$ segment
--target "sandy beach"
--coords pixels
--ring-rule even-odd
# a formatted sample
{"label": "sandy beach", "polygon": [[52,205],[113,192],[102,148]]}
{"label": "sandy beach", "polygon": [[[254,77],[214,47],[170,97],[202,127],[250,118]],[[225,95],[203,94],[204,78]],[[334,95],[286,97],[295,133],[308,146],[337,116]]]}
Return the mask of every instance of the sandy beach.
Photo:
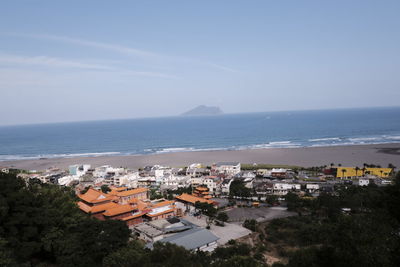
{"label": "sandy beach", "polygon": [[109,165],[117,167],[139,168],[148,165],[159,164],[173,167],[184,166],[196,162],[209,165],[216,162],[225,161],[237,161],[243,163],[251,163],[280,164],[302,166],[307,167],[314,166],[329,165],[331,162],[336,164],[340,163],[344,166],[362,166],[363,163],[368,163],[379,164],[386,167],[390,162],[396,166],[400,166],[400,143],[392,144],[362,145],[318,147],[288,148],[279,148],[227,151],[213,151],[185,152],[145,155],[111,156],[67,158],[56,158],[28,160],[6,161],[0,162],[0,166],[12,167],[29,170],[43,170],[50,167],[56,167],[65,169],[70,165],[79,163],[92,165],[94,167],[104,165]]}

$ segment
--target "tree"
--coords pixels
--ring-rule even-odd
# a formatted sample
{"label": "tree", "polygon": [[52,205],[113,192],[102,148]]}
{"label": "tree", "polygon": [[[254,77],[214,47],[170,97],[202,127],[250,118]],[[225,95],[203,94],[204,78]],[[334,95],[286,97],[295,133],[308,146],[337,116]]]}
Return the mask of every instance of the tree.
{"label": "tree", "polygon": [[257,223],[258,222],[254,219],[246,219],[243,224],[243,228],[244,227],[254,232],[256,231]]}
{"label": "tree", "polygon": [[288,192],[285,197],[286,203],[287,203],[287,207],[289,211],[294,211],[299,210],[297,209],[301,207],[301,201],[297,194],[296,194],[292,192]]}
{"label": "tree", "polygon": [[[15,257],[16,265],[42,265],[77,266],[99,266],[106,255],[126,245],[129,237],[129,230],[124,222],[112,220],[108,221],[100,221],[90,217],[79,210],[76,204],[76,197],[74,191],[67,187],[60,187],[50,184],[43,184],[39,181],[31,180],[26,182],[14,175],[0,173],[0,183],[4,186],[0,186],[0,228],[1,238],[7,242],[7,248]],[[0,243],[0,255],[4,254]]]}
{"label": "tree", "polygon": [[16,262],[12,255],[12,254],[11,250],[7,248],[8,242],[4,239],[0,237],[0,266],[16,266]]}
{"label": "tree", "polygon": [[362,168],[362,176],[365,176],[366,170],[367,170],[365,166]]}
{"label": "tree", "polygon": [[201,202],[197,201],[195,204],[195,208],[202,214],[207,216],[207,226],[209,227],[212,222],[214,221],[217,211],[217,209],[211,204],[205,202]]}
{"label": "tree", "polygon": [[345,169],[340,170],[342,171],[342,178],[345,178],[345,173],[348,171]]}
{"label": "tree", "polygon": [[358,177],[358,172],[360,169],[357,165],[355,168],[356,173],[356,177]]}
{"label": "tree", "polygon": [[223,223],[228,221],[229,217],[226,212],[219,212],[217,215],[216,219],[222,222],[223,222]]}
{"label": "tree", "polygon": [[250,197],[251,193],[250,189],[244,186],[246,185],[241,181],[237,180],[233,180],[230,186],[229,195],[232,197],[239,197],[241,198],[246,197]]}
{"label": "tree", "polygon": [[103,193],[107,193],[111,191],[111,190],[107,184],[103,184],[102,186],[101,184],[101,190]]}
{"label": "tree", "polygon": [[395,166],[391,163],[389,163],[388,166],[388,168],[394,169],[397,167]]}

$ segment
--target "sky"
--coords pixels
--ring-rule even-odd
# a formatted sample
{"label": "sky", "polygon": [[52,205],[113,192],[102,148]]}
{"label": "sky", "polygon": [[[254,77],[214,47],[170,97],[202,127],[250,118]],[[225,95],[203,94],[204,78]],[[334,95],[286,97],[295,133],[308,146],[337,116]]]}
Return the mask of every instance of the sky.
{"label": "sky", "polygon": [[219,107],[226,113],[391,106],[400,106],[400,1],[339,0],[335,1],[149,1],[41,1],[5,0],[0,5],[0,125],[165,116],[174,116],[201,104]]}

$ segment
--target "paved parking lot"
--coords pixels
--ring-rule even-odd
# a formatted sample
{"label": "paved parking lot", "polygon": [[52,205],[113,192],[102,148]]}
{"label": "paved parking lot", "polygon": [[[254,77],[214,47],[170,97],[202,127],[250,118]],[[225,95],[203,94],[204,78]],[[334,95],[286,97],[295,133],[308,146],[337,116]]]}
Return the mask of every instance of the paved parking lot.
{"label": "paved parking lot", "polygon": [[257,208],[234,208],[226,211],[229,217],[229,222],[242,222],[247,219],[254,219],[260,222],[266,221],[278,218],[282,218],[297,215],[297,213],[287,211],[285,207],[261,207]]}

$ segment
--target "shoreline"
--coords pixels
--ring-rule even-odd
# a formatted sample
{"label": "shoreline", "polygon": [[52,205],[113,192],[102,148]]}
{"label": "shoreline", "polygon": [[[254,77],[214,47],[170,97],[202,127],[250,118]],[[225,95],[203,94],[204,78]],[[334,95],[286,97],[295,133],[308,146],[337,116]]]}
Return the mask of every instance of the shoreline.
{"label": "shoreline", "polygon": [[114,155],[87,157],[54,158],[38,159],[28,159],[1,161],[0,166],[29,170],[36,170],[40,171],[50,167],[56,167],[62,169],[67,169],[69,165],[78,164],[89,164],[95,167],[103,165],[110,165],[116,167],[138,168],[156,164],[174,167],[186,166],[192,163],[201,163],[205,165],[209,165],[216,162],[231,161],[237,161],[242,163],[273,164],[278,164],[307,167],[342,163],[343,166],[360,166],[364,163],[380,164],[384,168],[390,163],[400,167],[400,143],[388,143],[384,144],[374,144],[334,146],[306,147],[284,148],[269,148],[237,150],[222,150],[202,151],[180,152],[140,155]]}

